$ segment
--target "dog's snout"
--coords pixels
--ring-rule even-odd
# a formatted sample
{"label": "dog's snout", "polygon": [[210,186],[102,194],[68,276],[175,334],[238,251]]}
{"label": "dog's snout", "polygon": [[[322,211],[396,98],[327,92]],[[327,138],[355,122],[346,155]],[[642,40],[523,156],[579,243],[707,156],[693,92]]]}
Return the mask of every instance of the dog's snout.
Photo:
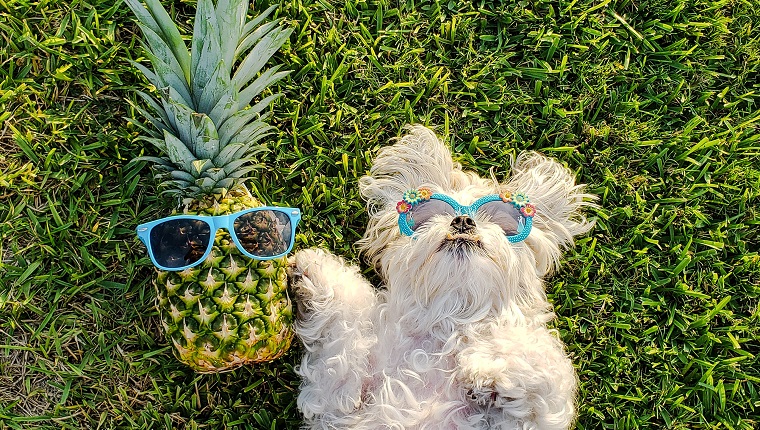
{"label": "dog's snout", "polygon": [[450,225],[457,233],[470,233],[475,230],[476,225],[473,219],[466,215],[460,215],[453,219]]}

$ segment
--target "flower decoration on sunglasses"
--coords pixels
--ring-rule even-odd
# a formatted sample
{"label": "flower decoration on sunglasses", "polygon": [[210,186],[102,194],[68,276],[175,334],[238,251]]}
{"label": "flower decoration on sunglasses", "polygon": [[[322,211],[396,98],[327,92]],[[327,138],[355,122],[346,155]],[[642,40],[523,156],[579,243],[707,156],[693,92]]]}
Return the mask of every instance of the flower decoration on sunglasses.
{"label": "flower decoration on sunglasses", "polygon": [[403,196],[403,201],[413,206],[420,203],[420,202],[429,200],[432,195],[432,191],[426,187],[422,187],[418,189],[407,190]]}
{"label": "flower decoration on sunglasses", "polygon": [[[407,213],[416,206],[425,201],[429,201],[433,194],[429,187],[422,187],[421,188],[408,190],[404,193],[402,200],[397,203],[396,208],[399,214]],[[521,214],[527,218],[531,218],[535,216],[536,212],[536,208],[533,204],[529,204],[530,200],[526,194],[522,192],[513,193],[507,189],[500,192],[499,197],[503,202],[512,204],[515,208],[519,210]]]}
{"label": "flower decoration on sunglasses", "polygon": [[411,204],[403,200],[399,202],[398,202],[396,206],[396,208],[399,214],[403,214],[408,212],[411,210],[412,206]]}
{"label": "flower decoration on sunglasses", "polygon": [[511,197],[511,201],[516,208],[521,208],[528,204],[530,200],[529,199],[526,194],[521,192],[516,192],[518,193],[514,193]]}
{"label": "flower decoration on sunglasses", "polygon": [[530,200],[526,194],[521,192],[513,193],[508,190],[502,190],[499,195],[502,201],[506,203],[512,203],[516,209],[520,210],[521,214],[527,218],[532,218],[536,213],[536,207],[530,203]]}
{"label": "flower decoration on sunglasses", "polygon": [[429,200],[431,197],[433,193],[431,189],[427,187],[420,187],[418,190],[420,197],[424,200]]}
{"label": "flower decoration on sunglasses", "polygon": [[536,211],[535,206],[531,204],[527,203],[522,207],[520,209],[521,213],[526,217],[531,218],[535,215]]}
{"label": "flower decoration on sunglasses", "polygon": [[433,194],[431,189],[427,187],[422,187],[417,189],[407,190],[404,194],[402,200],[397,203],[396,208],[399,214],[408,213],[413,207],[425,201],[429,201]]}

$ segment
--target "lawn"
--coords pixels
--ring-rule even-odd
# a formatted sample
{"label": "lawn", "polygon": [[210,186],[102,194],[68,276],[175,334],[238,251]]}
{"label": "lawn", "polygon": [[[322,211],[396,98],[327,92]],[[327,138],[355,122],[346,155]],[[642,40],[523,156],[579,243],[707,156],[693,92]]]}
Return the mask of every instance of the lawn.
{"label": "lawn", "polygon": [[[757,429],[760,423],[760,0],[560,0],[488,1],[440,0],[286,0],[275,13],[296,30],[274,59],[293,72],[277,85],[284,96],[274,104],[272,122],[277,128],[252,185],[266,202],[301,207],[304,215],[295,248],[322,246],[358,262],[354,241],[360,238],[367,218],[356,180],[368,170],[374,154],[409,123],[429,124],[451,145],[464,167],[504,177],[510,155],[529,148],[555,157],[572,169],[599,199],[595,228],[566,254],[566,262],[545,285],[559,317],[555,322],[581,377],[577,429]],[[296,428],[300,420],[296,407],[298,346],[276,363],[211,375],[196,375],[174,359],[155,312],[151,265],[133,230],[137,224],[168,214],[173,203],[159,196],[151,171],[144,163],[128,163],[133,157],[156,154],[125,119],[139,115],[128,102],[150,86],[128,59],[146,63],[131,13],[121,1],[0,0],[0,429],[67,428]],[[171,12],[190,35],[194,6],[191,1],[174,3]],[[256,11],[278,2],[255,1]]]}

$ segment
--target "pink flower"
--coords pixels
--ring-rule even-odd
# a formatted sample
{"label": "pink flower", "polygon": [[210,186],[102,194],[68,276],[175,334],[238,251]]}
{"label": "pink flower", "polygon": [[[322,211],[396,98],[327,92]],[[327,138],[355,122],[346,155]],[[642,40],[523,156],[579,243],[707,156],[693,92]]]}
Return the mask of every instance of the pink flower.
{"label": "pink flower", "polygon": [[506,190],[503,190],[499,195],[503,202],[508,203],[512,202],[512,198],[511,197],[512,193],[510,191]]}
{"label": "pink flower", "polygon": [[536,212],[536,210],[535,206],[529,203],[527,203],[520,209],[522,214],[526,217],[530,217],[529,218],[534,216]]}
{"label": "pink flower", "polygon": [[407,213],[412,207],[412,205],[407,202],[402,200],[403,201],[398,202],[396,208],[399,214]]}

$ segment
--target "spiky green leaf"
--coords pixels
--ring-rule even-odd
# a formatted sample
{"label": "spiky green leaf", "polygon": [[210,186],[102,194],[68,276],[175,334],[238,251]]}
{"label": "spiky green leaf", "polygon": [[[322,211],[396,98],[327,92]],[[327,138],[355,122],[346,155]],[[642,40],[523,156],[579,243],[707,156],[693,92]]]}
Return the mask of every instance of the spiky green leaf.
{"label": "spiky green leaf", "polygon": [[171,162],[168,158],[162,157],[144,156],[136,157],[129,162],[132,163],[142,161],[146,161],[152,163],[158,167],[167,166],[171,166]]}
{"label": "spiky green leaf", "polygon": [[192,162],[191,167],[195,177],[199,177],[206,171],[210,169],[215,167],[213,162],[208,159],[203,159],[201,160],[196,160]]}
{"label": "spiky green leaf", "polygon": [[252,165],[239,169],[232,173],[228,174],[228,177],[233,178],[241,178],[246,176],[250,172],[263,167],[263,165],[259,164],[255,164],[257,165]]}
{"label": "spiky green leaf", "polygon": [[[161,37],[161,36],[145,25],[138,23],[143,33],[147,46],[144,46],[145,50],[153,56],[157,58],[168,67],[168,71],[176,76],[170,79],[179,83],[183,86],[187,88],[187,81],[184,76],[184,72],[182,68],[170,47],[166,45],[165,41]],[[152,63],[155,61],[151,58]]]}
{"label": "spiky green leaf", "polygon": [[270,106],[272,102],[281,96],[281,94],[277,93],[279,94],[274,94],[269,96],[265,98],[255,105],[250,108],[254,112],[260,112]]}
{"label": "spiky green leaf", "polygon": [[154,87],[158,89],[166,87],[166,84],[154,73],[146,67],[140,64],[130,60],[130,61],[136,68],[142,72],[147,79]]}
{"label": "spiky green leaf", "polygon": [[229,69],[223,60],[220,60],[205,86],[201,89],[201,93],[198,97],[197,110],[206,114],[210,114],[219,101],[226,95],[235,94],[234,90],[231,86],[230,75]]}
{"label": "spiky green leaf", "polygon": [[173,180],[169,180],[160,183],[158,188],[162,189],[161,194],[171,196],[176,196],[180,197],[189,194],[194,195],[199,194],[198,186],[196,188],[193,184],[186,181]]}
{"label": "spiky green leaf", "polygon": [[221,49],[222,59],[226,64],[230,65],[234,64],[235,58],[235,52],[242,35],[246,19],[246,14],[249,5],[248,0],[218,0],[216,8],[216,13],[218,25],[221,32]]}
{"label": "spiky green leaf", "polygon": [[277,73],[277,71],[280,67],[280,65],[275,66],[266,70],[247,87],[241,92],[238,101],[241,106],[246,106],[265,89],[271,86],[290,73],[290,71],[285,71]]}
{"label": "spiky green leaf", "polygon": [[167,145],[163,138],[155,138],[144,136],[140,136],[135,140],[143,141],[147,142],[153,145],[162,153],[166,153],[167,149]]}
{"label": "spiky green leaf", "polygon": [[[155,138],[160,138],[162,130],[169,130],[169,128],[165,125],[158,119],[153,116],[149,113],[138,106],[134,106],[138,113],[139,113],[144,117],[156,128],[161,131],[158,132],[154,130],[148,133]],[[142,124],[141,129],[145,129],[148,130],[147,127]]]}
{"label": "spiky green leaf", "polygon": [[145,54],[150,60],[154,69],[152,75],[146,74],[146,77],[159,89],[170,87],[174,89],[177,95],[174,99],[185,104],[189,104],[191,100],[189,91],[185,84],[179,79],[170,66],[151,54],[150,52],[146,51]]}
{"label": "spiky green leaf", "polygon": [[164,140],[166,143],[166,154],[176,166],[187,166],[196,159],[180,139],[168,131],[164,131]]}
{"label": "spiky green leaf", "polygon": [[213,122],[207,115],[199,113],[193,113],[192,116],[191,138],[192,144],[191,143],[192,151],[196,157],[202,159],[213,159],[219,152],[220,148],[219,137],[215,126]]}
{"label": "spiky green leaf", "polygon": [[293,29],[285,29],[280,27],[275,29],[262,38],[251,50],[242,61],[235,74],[233,79],[235,87],[239,90],[246,86],[250,80],[254,78],[270,58],[287,40]]}
{"label": "spiky green leaf", "polygon": [[240,182],[240,181],[235,178],[228,178],[228,177],[219,181],[215,184],[215,192],[217,192],[216,190],[228,190],[235,186],[236,184]]}
{"label": "spiky green leaf", "polygon": [[270,131],[276,128],[264,123],[252,123],[243,128],[241,131],[231,138],[231,142],[239,142],[247,144],[254,144],[268,134]]}
{"label": "spiky green leaf", "polygon": [[[147,103],[153,113],[159,114],[157,119],[156,117],[154,122],[151,118],[151,121],[155,126],[161,130],[168,128],[170,123],[166,113],[158,101],[148,94],[141,91],[136,91],[139,97],[140,97]],[[142,109],[135,105],[132,105],[142,113],[143,111]]]}
{"label": "spiky green leaf", "polygon": [[194,152],[193,141],[192,135],[193,131],[193,114],[195,113],[188,105],[177,100],[181,98],[177,92],[172,87],[168,87],[161,90],[161,101],[168,118],[173,129],[173,133],[177,135],[181,141],[185,142],[189,150]]}
{"label": "spiky green leaf", "polygon": [[224,165],[223,168],[224,170],[228,175],[233,173],[234,172],[239,168],[249,163],[250,163],[250,159],[240,159],[233,161]]}
{"label": "spiky green leaf", "polygon": [[197,177],[185,171],[181,170],[174,170],[169,173],[170,177],[176,180],[180,180],[190,182],[196,181]]}
{"label": "spiky green leaf", "polygon": [[260,25],[272,12],[280,6],[279,4],[274,4],[259,14],[254,18],[246,23],[243,28],[243,34],[250,33],[254,29]]}
{"label": "spiky green leaf", "polygon": [[163,40],[165,45],[171,50],[179,65],[186,83],[190,81],[190,55],[176,25],[158,0],[145,0],[147,8],[142,5],[136,0],[126,0],[126,2],[137,18],[140,23],[149,28]]}
{"label": "spiky green leaf", "polygon": [[232,138],[242,130],[247,124],[254,122],[262,123],[266,116],[249,108],[235,113],[218,128],[219,137],[222,146],[227,146],[232,142]]}
{"label": "spiky green leaf", "polygon": [[198,0],[192,40],[191,86],[195,110],[200,112],[207,113],[199,108],[201,102],[200,98],[204,88],[208,85],[215,71],[218,67],[222,59],[219,29],[214,8],[211,0]]}
{"label": "spiky green leaf", "polygon": [[245,105],[240,104],[238,99],[239,95],[237,91],[231,86],[226,88],[224,93],[219,98],[217,103],[208,115],[217,125],[224,123],[237,112],[240,111],[240,107]]}
{"label": "spiky green leaf", "polygon": [[143,123],[133,118],[126,118],[127,122],[137,127],[141,130],[146,134],[151,137],[160,139],[163,133],[155,130],[157,129],[150,128]]}
{"label": "spiky green leaf", "polygon": [[261,38],[278,27],[282,19],[278,19],[265,24],[258,27],[254,28],[249,32],[242,34],[235,53],[235,58],[240,58],[254,46]]}
{"label": "spiky green leaf", "polygon": [[213,160],[215,165],[220,166],[224,166],[236,159],[239,159],[245,153],[247,149],[247,145],[240,143],[235,143],[224,146],[218,155]]}
{"label": "spiky green leaf", "polygon": [[137,0],[125,0],[125,2],[135,15],[139,22],[151,28],[154,32],[159,33],[163,33],[160,27],[149,10],[142,4]]}
{"label": "spiky green leaf", "polygon": [[212,179],[215,183],[225,178],[225,170],[221,168],[210,168],[212,169],[207,169],[203,174],[202,176],[208,178]]}
{"label": "spiky green leaf", "polygon": [[207,177],[197,179],[194,183],[202,190],[211,190],[215,184],[217,182],[211,178]]}
{"label": "spiky green leaf", "polygon": [[[154,127],[161,132],[157,132],[153,130],[147,133],[154,137],[160,138],[163,130],[169,130],[168,122],[161,119],[155,117],[149,112],[136,105],[137,104],[130,103],[134,109],[150,122]],[[134,121],[135,124],[138,121]]]}

